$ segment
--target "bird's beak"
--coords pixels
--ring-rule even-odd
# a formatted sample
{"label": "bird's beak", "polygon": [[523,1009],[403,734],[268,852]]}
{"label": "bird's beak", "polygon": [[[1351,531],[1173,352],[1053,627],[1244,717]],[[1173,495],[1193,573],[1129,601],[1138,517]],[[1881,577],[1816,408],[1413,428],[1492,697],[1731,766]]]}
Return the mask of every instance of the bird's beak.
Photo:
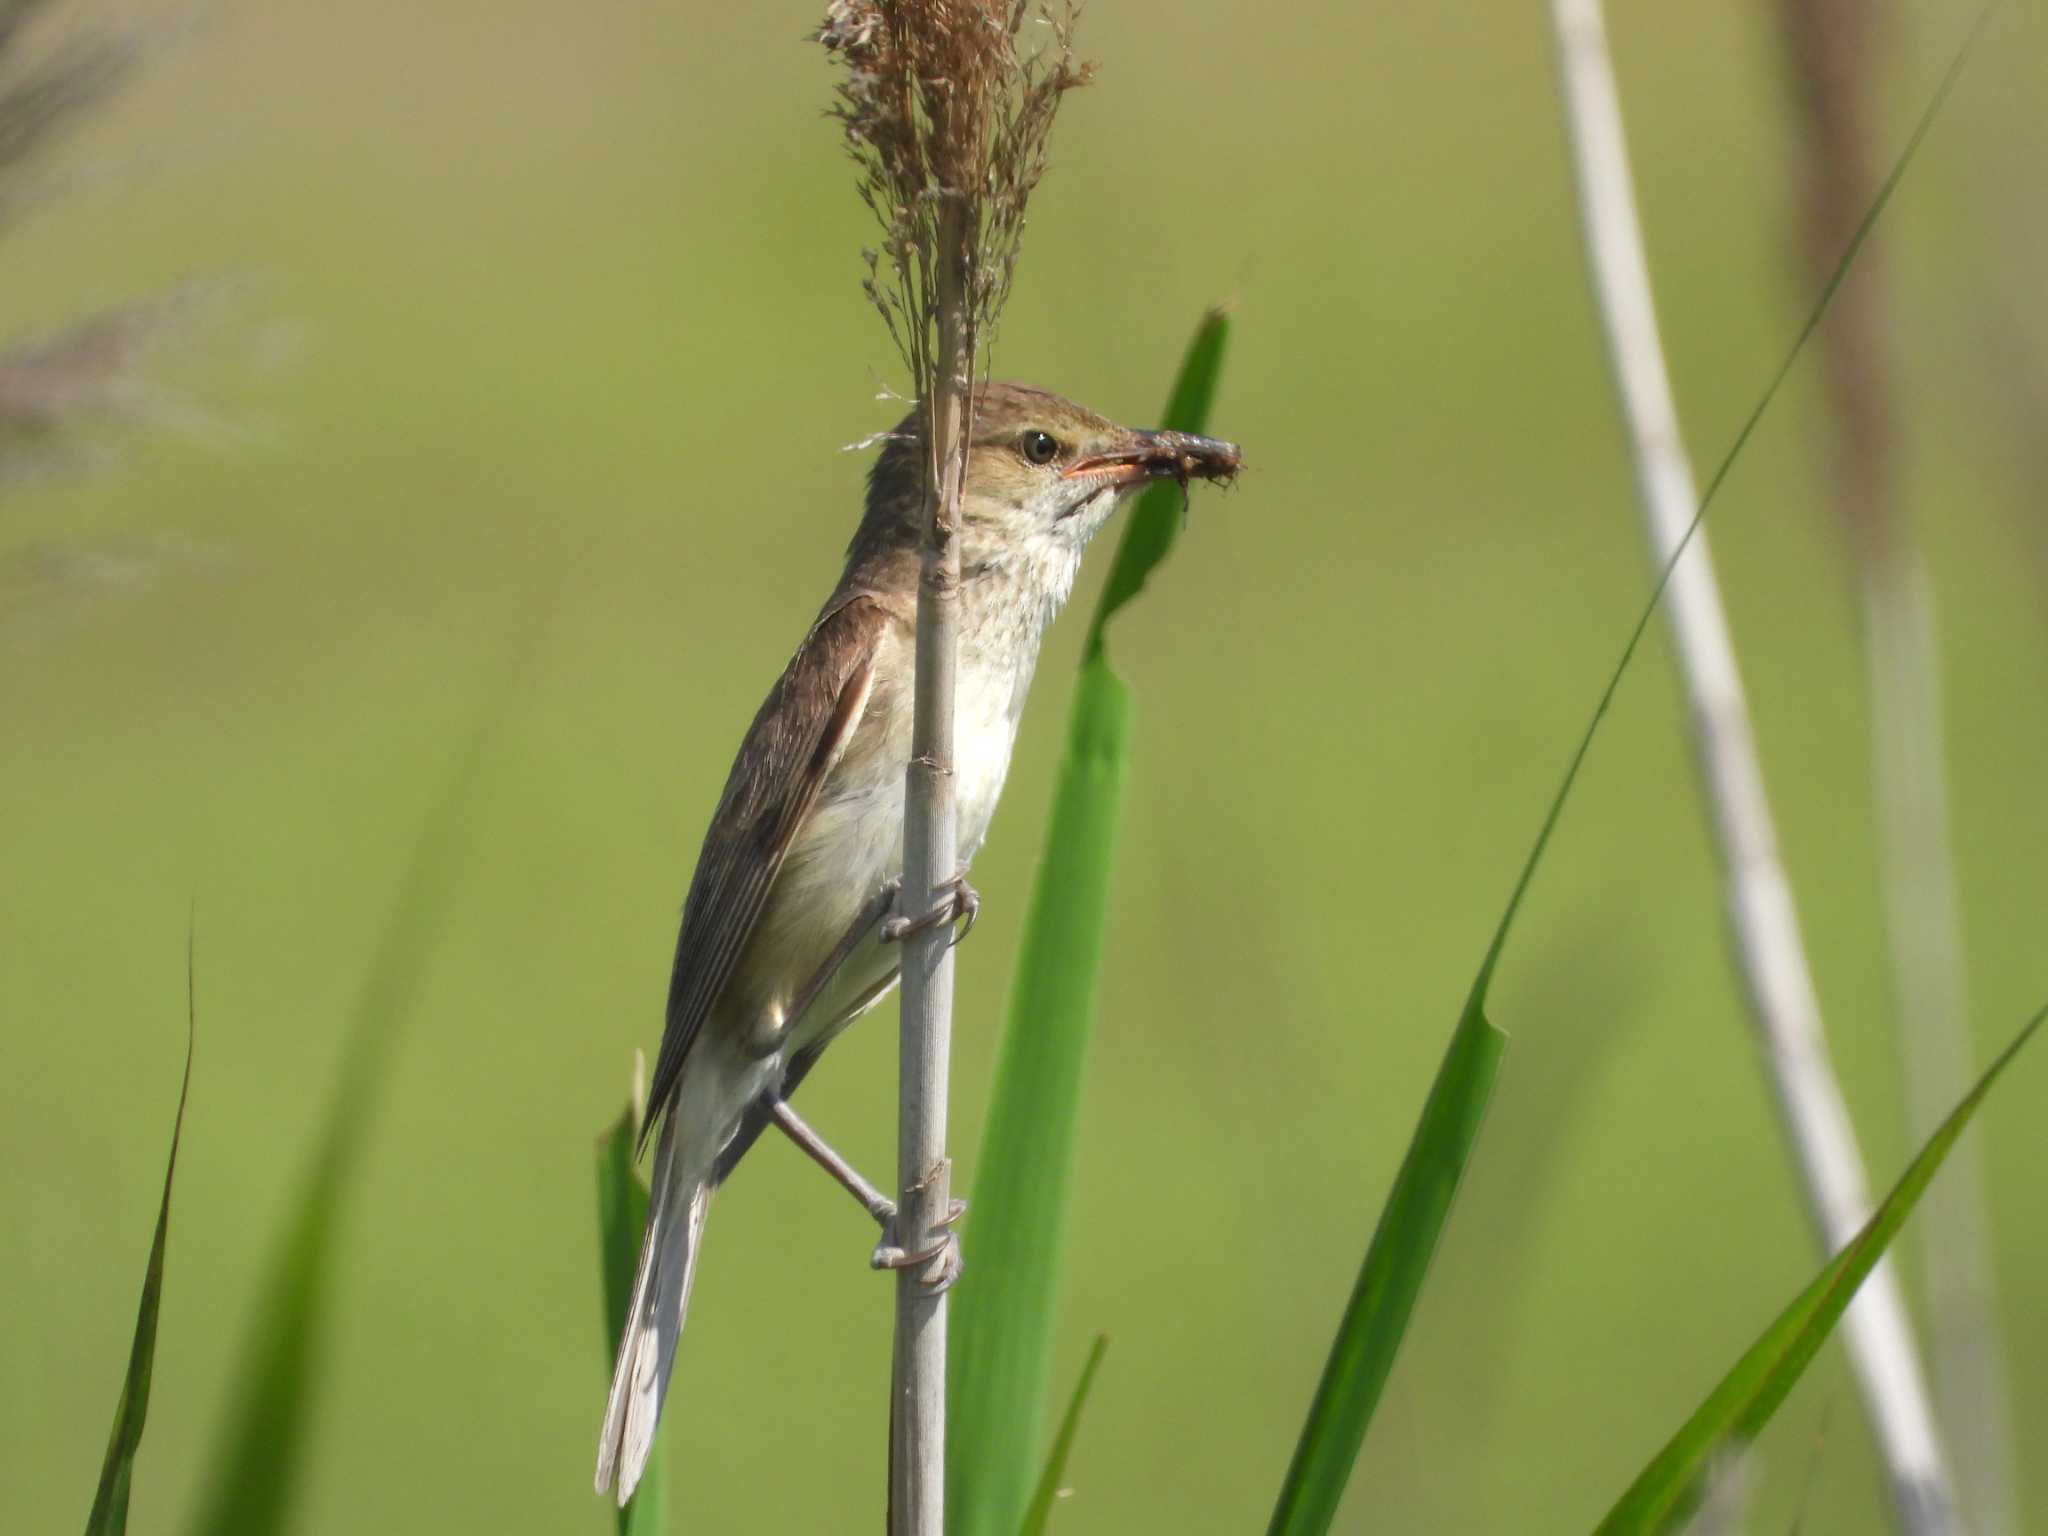
{"label": "bird's beak", "polygon": [[1174,478],[1184,487],[1194,478],[1225,482],[1236,475],[1242,466],[1241,452],[1235,443],[1174,431],[1133,431],[1129,447],[1081,459],[1062,472],[1065,479],[1088,477],[1121,489],[1154,479]]}

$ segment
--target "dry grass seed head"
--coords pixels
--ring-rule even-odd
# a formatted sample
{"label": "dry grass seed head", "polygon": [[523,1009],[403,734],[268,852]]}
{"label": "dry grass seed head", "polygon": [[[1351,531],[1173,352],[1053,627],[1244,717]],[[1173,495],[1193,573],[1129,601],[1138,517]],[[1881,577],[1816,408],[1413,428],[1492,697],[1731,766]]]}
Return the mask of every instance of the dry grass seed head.
{"label": "dry grass seed head", "polygon": [[[922,397],[932,392],[937,330],[936,280],[941,216],[949,200],[968,220],[970,258],[962,286],[968,298],[967,331],[984,354],[1013,280],[1029,196],[1046,170],[1045,145],[1061,96],[1089,79],[1092,67],[1075,61],[1071,47],[1078,8],[987,0],[833,0],[815,38],[844,69],[832,109],[859,173],[858,192],[881,228],[881,247],[865,252],[864,290],[884,321]],[[1045,29],[1045,41],[1036,48],[1020,48],[1020,33],[1033,20]]]}

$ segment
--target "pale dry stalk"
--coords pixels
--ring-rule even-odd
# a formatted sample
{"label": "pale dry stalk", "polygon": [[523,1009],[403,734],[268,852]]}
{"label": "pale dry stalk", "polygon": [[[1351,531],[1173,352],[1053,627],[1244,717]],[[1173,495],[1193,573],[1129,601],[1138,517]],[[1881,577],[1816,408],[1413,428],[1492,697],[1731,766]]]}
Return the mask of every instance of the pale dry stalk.
{"label": "pale dry stalk", "polygon": [[[912,911],[928,910],[958,869],[953,752],[959,585],[959,498],[971,417],[972,337],[961,289],[972,249],[965,212],[952,202],[940,222],[938,375],[927,393],[931,535],[923,555],[918,605],[913,751],[906,788],[904,893]],[[899,1242],[928,1245],[950,1205],[950,1162],[945,1153],[954,965],[950,927],[913,937],[904,954],[899,1067]],[[918,1271],[904,1270],[898,1276],[892,1385],[890,1525],[904,1533],[938,1533],[944,1529],[946,1296],[928,1289]]]}
{"label": "pale dry stalk", "polygon": [[[1071,54],[1072,6],[1055,13],[1001,0],[833,0],[817,38],[845,69],[833,108],[860,174],[859,192],[884,232],[881,249],[866,252],[866,288],[911,372],[925,417],[928,529],[919,588],[912,760],[907,774],[903,900],[906,914],[931,910],[959,873],[953,773],[955,675],[958,643],[959,503],[973,416],[973,381],[1014,276],[1028,196],[1044,172],[1046,139],[1061,96],[1089,75]],[[945,1153],[953,984],[950,931],[941,927],[912,937],[903,954],[899,1086],[899,1214],[895,1240],[910,1252],[934,1246],[950,1201],[950,1164]],[[939,1536],[944,1527],[946,1300],[918,1269],[899,1273],[892,1372],[889,1525],[895,1536]],[[1045,25],[1050,42],[1038,51],[1020,50],[1017,35],[1028,19]]]}

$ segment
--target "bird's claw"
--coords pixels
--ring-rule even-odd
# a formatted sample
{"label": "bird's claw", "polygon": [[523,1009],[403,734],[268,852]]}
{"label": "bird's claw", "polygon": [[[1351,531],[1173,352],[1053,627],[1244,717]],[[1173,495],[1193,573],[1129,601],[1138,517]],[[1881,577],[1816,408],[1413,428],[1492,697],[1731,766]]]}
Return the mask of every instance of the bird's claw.
{"label": "bird's claw", "polygon": [[929,911],[914,917],[892,916],[881,925],[880,936],[884,942],[898,942],[942,926],[949,926],[959,921],[962,925],[949,941],[947,947],[955,946],[970,933],[977,920],[981,904],[980,895],[962,874],[942,884],[937,891],[937,900]]}
{"label": "bird's claw", "polygon": [[937,1241],[922,1250],[908,1253],[896,1240],[894,1213],[883,1221],[884,1232],[870,1259],[871,1267],[878,1270],[916,1269],[937,1262],[933,1272],[920,1277],[920,1283],[930,1295],[942,1294],[956,1283],[965,1267],[959,1237],[950,1229],[966,1215],[967,1201],[956,1199],[951,1201],[945,1217],[932,1225],[939,1236]]}

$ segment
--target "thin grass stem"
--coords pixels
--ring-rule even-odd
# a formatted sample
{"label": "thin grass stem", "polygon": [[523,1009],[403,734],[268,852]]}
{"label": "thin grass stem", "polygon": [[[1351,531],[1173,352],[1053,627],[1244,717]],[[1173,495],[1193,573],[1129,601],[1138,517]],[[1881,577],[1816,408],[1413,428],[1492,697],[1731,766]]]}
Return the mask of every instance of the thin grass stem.
{"label": "thin grass stem", "polygon": [[[911,912],[929,911],[958,872],[953,762],[960,570],[960,502],[970,424],[974,329],[966,288],[973,258],[973,215],[960,198],[949,198],[941,219],[937,257],[938,369],[928,396],[928,533],[918,598],[912,760],[907,774],[904,894]],[[953,989],[952,927],[943,924],[909,940],[903,957],[899,1071],[899,1243],[931,1247],[950,1204],[950,1164],[945,1152]],[[894,1536],[940,1536],[944,1529],[947,1297],[927,1284],[924,1266],[898,1273],[892,1395],[890,1526]]]}

